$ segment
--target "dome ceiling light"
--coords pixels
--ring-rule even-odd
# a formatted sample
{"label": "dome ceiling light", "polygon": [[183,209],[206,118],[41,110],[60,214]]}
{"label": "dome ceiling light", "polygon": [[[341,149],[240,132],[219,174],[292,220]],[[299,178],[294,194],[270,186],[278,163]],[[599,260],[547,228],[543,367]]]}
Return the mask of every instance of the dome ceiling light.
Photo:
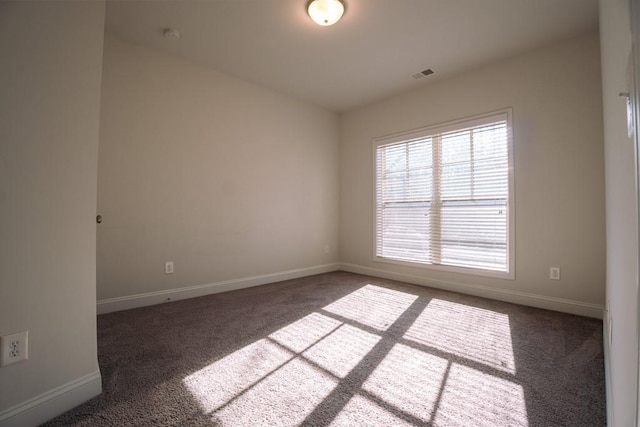
{"label": "dome ceiling light", "polygon": [[313,21],[322,26],[329,26],[334,24],[340,20],[344,13],[345,8],[342,0],[310,0],[307,6],[307,10],[309,15]]}

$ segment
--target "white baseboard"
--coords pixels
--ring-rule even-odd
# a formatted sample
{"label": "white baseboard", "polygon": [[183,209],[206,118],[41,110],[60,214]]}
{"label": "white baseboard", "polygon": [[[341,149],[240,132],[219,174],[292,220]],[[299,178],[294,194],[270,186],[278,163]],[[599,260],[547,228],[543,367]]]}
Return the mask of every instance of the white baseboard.
{"label": "white baseboard", "polygon": [[340,269],[340,263],[331,263],[322,265],[261,275],[180,288],[106,299],[97,301],[97,313],[102,314],[168,302],[234,290],[292,279],[335,271]]}
{"label": "white baseboard", "polygon": [[610,367],[611,359],[610,355],[611,347],[611,337],[612,327],[610,314],[608,309],[606,307],[604,311],[603,326],[604,356],[605,382],[605,387],[607,422],[607,426],[614,426],[614,416],[612,404],[613,400],[613,392],[611,380],[611,372]]}
{"label": "white baseboard", "polygon": [[583,302],[503,289],[498,289],[480,285],[474,285],[443,281],[435,281],[422,277],[376,269],[348,263],[341,263],[341,270],[388,279],[401,281],[413,284],[425,286],[508,302],[545,309],[601,319],[603,318],[603,307],[599,305]]}
{"label": "white baseboard", "polygon": [[98,395],[102,392],[101,375],[99,371],[82,377],[7,409],[0,413],[0,427],[30,427],[37,426],[73,408]]}

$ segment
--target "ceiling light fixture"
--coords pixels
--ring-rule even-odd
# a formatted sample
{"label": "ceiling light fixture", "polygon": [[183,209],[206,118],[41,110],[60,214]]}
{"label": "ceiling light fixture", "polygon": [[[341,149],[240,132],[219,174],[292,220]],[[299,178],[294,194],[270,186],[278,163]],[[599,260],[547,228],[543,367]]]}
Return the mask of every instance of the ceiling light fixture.
{"label": "ceiling light fixture", "polygon": [[340,20],[343,15],[345,8],[342,0],[310,0],[307,6],[307,10],[309,15],[313,21],[322,26],[329,26],[334,24]]}

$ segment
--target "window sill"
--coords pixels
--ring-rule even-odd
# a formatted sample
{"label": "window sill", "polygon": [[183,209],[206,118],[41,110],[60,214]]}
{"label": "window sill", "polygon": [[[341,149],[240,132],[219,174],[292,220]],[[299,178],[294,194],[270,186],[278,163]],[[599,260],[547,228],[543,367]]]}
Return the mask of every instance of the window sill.
{"label": "window sill", "polygon": [[379,263],[391,264],[414,268],[429,270],[442,271],[452,273],[494,278],[506,280],[515,280],[515,273],[512,267],[511,271],[505,272],[468,268],[429,264],[396,260],[377,256],[374,256],[373,261]]}

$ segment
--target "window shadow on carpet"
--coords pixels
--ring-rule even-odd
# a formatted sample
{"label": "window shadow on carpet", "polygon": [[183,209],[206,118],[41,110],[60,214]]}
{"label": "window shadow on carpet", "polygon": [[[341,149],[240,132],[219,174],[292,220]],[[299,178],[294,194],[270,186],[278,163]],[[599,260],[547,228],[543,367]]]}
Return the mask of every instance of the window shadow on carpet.
{"label": "window shadow on carpet", "polygon": [[413,425],[436,426],[597,426],[606,425],[601,321],[541,310],[348,273],[337,272],[99,317],[99,353],[104,382],[104,394],[53,421],[48,425],[155,425],[294,426]]}

